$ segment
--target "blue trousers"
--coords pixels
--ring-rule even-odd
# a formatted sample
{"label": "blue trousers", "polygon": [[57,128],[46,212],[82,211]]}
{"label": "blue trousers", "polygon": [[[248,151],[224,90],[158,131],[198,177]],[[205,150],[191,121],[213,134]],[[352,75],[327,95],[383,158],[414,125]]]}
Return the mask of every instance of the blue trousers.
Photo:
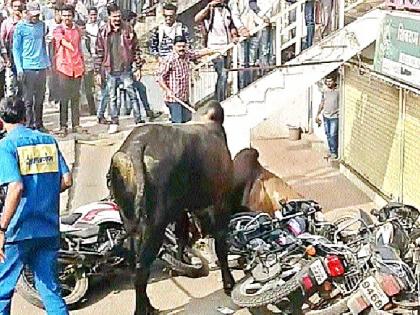
{"label": "blue trousers", "polygon": [[221,56],[213,60],[213,64],[216,72],[217,74],[217,81],[216,85],[215,90],[216,99],[220,102],[224,101],[226,99],[227,95],[227,91],[228,71],[227,69],[228,65],[228,60],[226,56]]}
{"label": "blue trousers", "polygon": [[6,257],[4,263],[0,263],[0,315],[9,315],[11,307],[11,300],[18,280],[25,265],[29,267],[34,274],[36,288],[40,295],[44,304],[45,309],[48,315],[65,315],[69,314],[65,303],[60,294],[60,287],[57,278],[57,258],[59,246],[59,239],[58,238],[39,238],[15,242],[6,244],[4,248]]}
{"label": "blue trousers", "polygon": [[150,105],[148,101],[147,95],[147,91],[146,87],[143,82],[135,80],[134,79],[133,85],[135,90],[138,91],[141,103],[142,103],[145,110],[150,110]]}
{"label": "blue trousers", "polygon": [[189,121],[192,119],[192,115],[190,111],[183,106],[177,102],[166,102],[166,104],[169,108],[170,112],[171,120],[172,123],[184,123]]}
{"label": "blue trousers", "polygon": [[104,118],[105,113],[107,104],[109,103],[109,91],[106,86],[107,85],[104,85],[101,90],[101,95],[98,108],[97,111],[97,117],[100,118]]}
{"label": "blue trousers", "polygon": [[305,21],[307,29],[307,34],[306,41],[304,47],[305,49],[311,47],[313,44],[313,40],[315,32],[315,1],[311,0],[307,0],[305,4]]}
{"label": "blue trousers", "polygon": [[328,118],[324,116],[324,125],[325,133],[327,138],[329,149],[331,154],[333,154],[337,155],[338,151],[338,118]]}

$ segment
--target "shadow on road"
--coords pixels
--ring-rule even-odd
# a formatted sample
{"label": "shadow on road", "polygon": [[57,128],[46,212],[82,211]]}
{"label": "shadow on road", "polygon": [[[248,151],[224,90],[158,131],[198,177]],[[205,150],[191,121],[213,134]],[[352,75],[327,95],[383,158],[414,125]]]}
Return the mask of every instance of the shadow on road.
{"label": "shadow on road", "polygon": [[[77,309],[81,310],[97,303],[104,299],[111,294],[117,294],[122,291],[134,290],[134,282],[135,272],[128,269],[117,270],[115,274],[104,277],[100,277],[92,278],[89,286],[89,290],[86,296],[78,306],[77,304]],[[172,277],[170,272],[162,261],[156,260],[152,267],[151,274],[148,283],[152,283],[162,281]]]}

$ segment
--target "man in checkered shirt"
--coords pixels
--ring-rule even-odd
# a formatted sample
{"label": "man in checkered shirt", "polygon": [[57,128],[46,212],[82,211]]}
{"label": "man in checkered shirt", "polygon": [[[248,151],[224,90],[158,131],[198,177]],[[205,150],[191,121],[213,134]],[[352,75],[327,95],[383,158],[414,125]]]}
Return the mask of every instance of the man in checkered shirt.
{"label": "man in checkered shirt", "polygon": [[188,103],[189,99],[190,62],[199,58],[214,53],[214,50],[207,49],[198,51],[187,50],[187,39],[183,36],[176,36],[174,41],[173,52],[166,57],[161,63],[158,73],[158,81],[160,85],[166,93],[165,102],[169,109],[172,123],[183,123],[191,120],[191,112],[181,104],[181,102]]}

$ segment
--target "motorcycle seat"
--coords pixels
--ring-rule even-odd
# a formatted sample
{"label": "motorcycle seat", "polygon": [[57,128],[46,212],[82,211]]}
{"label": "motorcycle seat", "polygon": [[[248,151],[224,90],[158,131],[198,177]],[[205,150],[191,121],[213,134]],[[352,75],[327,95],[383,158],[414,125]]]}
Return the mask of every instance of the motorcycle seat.
{"label": "motorcycle seat", "polygon": [[389,246],[376,246],[376,251],[381,257],[383,261],[396,261],[400,260],[400,257],[395,249]]}
{"label": "motorcycle seat", "polygon": [[93,225],[89,225],[89,227],[82,228],[81,230],[73,231],[64,233],[66,237],[75,238],[87,239],[93,237],[98,236],[99,232],[99,226]]}

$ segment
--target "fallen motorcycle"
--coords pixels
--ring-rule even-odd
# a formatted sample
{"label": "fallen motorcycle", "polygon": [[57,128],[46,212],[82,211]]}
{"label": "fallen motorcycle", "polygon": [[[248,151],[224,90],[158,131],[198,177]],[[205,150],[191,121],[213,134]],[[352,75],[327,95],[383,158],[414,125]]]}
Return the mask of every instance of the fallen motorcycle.
{"label": "fallen motorcycle", "polygon": [[[344,260],[349,258],[344,255],[352,255],[355,262],[355,255],[346,249],[344,245],[339,246],[332,244],[330,240],[319,235],[332,236],[334,226],[324,221],[319,205],[313,201],[302,200],[289,202],[277,213],[274,219],[264,213],[243,213],[233,216],[230,223],[230,234],[229,241],[231,254],[235,254],[245,258],[245,264],[244,271],[246,275],[235,287],[232,293],[232,298],[235,304],[244,307],[259,307],[281,302],[300,287],[313,290],[316,285],[321,285],[330,277],[341,277],[344,272]],[[315,254],[326,259],[314,259]],[[302,287],[302,283],[307,286]],[[301,277],[305,278],[302,282]]]}
{"label": "fallen motorcycle", "polygon": [[374,225],[374,239],[372,243],[372,263],[371,274],[361,283],[358,291],[352,295],[347,304],[353,314],[358,314],[367,309],[372,308],[377,311],[385,310],[392,311],[414,311],[419,309],[420,277],[420,237],[419,222],[420,212],[414,207],[398,203],[391,203],[379,210],[373,210],[372,214],[378,218],[379,223]]}
{"label": "fallen motorcycle", "polygon": [[[72,214],[61,217],[60,227],[61,235],[61,246],[58,258],[58,274],[64,300],[69,307],[73,306],[83,299],[89,287],[90,280],[94,277],[102,277],[114,274],[120,271],[126,271],[135,268],[135,257],[132,250],[132,240],[127,239],[120,216],[118,205],[110,200],[105,200],[88,204],[74,210]],[[179,257],[177,241],[172,228],[168,227],[165,231],[165,238],[158,257],[162,259],[170,269],[181,275],[192,277],[206,276],[209,271],[207,260],[194,249],[188,246],[183,250],[184,260]],[[23,274],[18,283],[17,292],[33,305],[43,307],[42,301],[35,288],[33,274],[28,268],[24,268]]]}

